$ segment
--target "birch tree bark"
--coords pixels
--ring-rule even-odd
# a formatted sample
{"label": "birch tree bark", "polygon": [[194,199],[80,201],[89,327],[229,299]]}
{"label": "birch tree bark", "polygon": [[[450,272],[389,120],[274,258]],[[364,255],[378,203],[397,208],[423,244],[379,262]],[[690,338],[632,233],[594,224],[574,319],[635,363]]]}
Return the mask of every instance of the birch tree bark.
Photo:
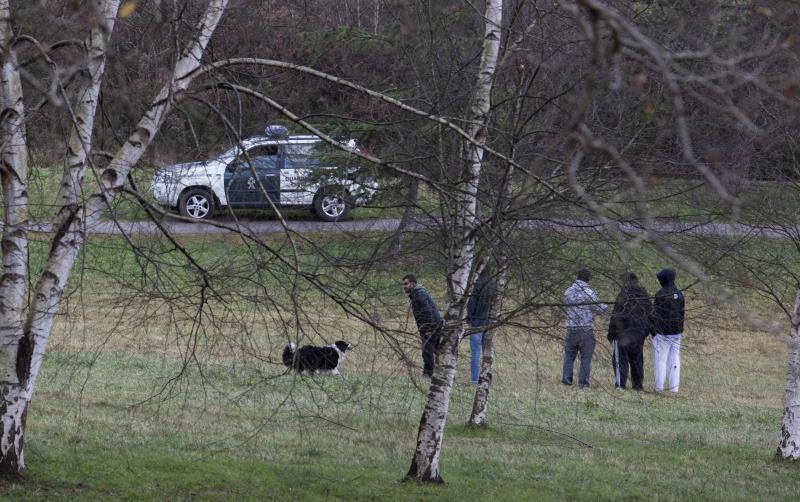
{"label": "birch tree bark", "polygon": [[227,5],[227,0],[211,0],[195,31],[193,38],[181,54],[168,81],[158,94],[132,134],[100,176],[101,190],[82,204],[81,183],[91,163],[92,133],[106,58],[106,48],[121,0],[96,0],[93,7],[103,20],[91,32],[86,42],[88,77],[77,93],[76,104],[70,110],[73,126],[70,136],[59,194],[60,209],[56,218],[50,250],[35,286],[24,324],[22,303],[25,293],[27,246],[24,230],[27,207],[25,188],[27,169],[21,86],[12,44],[11,15],[7,1],[0,1],[0,38],[3,44],[2,102],[3,166],[4,201],[6,205],[3,244],[4,271],[0,286],[0,324],[2,395],[0,414],[3,430],[0,439],[0,472],[15,474],[24,468],[23,441],[27,411],[41,366],[55,316],[75,260],[86,239],[86,228],[98,219],[108,204],[120,190],[128,175],[158,131],[172,105],[175,94],[187,89],[194,77],[208,43]]}
{"label": "birch tree bark", "polygon": [[452,216],[452,240],[449,244],[451,269],[448,278],[449,303],[446,309],[437,362],[432,378],[426,404],[420,422],[415,452],[406,478],[426,482],[443,483],[439,463],[452,386],[455,377],[458,343],[464,331],[462,313],[475,253],[477,218],[477,193],[486,139],[486,129],[501,39],[502,0],[487,0],[485,10],[485,32],[476,88],[468,115],[468,135],[473,141],[464,145],[464,165]]}
{"label": "birch tree bark", "polygon": [[[32,306],[26,328],[26,335],[32,339],[34,349],[30,366],[30,390],[33,390],[52,325],[63,290],[78,253],[85,242],[85,228],[91,228],[121,189],[130,172],[157,133],[164,119],[173,106],[173,99],[176,94],[187,89],[193,79],[193,71],[200,66],[203,53],[227,5],[227,0],[211,0],[195,31],[195,36],[176,63],[170,79],[160,91],[130,136],[111,161],[109,165],[100,175],[101,189],[89,198],[84,211],[64,209],[67,215],[59,228],[61,235],[57,233],[42,275],[36,287],[35,302]],[[84,221],[80,220],[79,215],[84,215]],[[82,118],[76,116],[76,123]]]}
{"label": "birch tree bark", "polygon": [[[485,330],[483,337],[483,343],[479,378],[473,402],[473,407],[467,425],[483,428],[486,424],[486,414],[489,392],[493,378],[494,366],[494,344],[495,328]],[[497,284],[491,307],[491,313],[498,313],[502,311],[503,299],[507,283],[507,261],[506,254],[502,244],[497,256],[497,262],[500,269],[497,278]]]}
{"label": "birch tree bark", "polygon": [[[27,411],[33,388],[33,382],[42,358],[55,311],[69,270],[60,271],[54,264],[67,252],[76,252],[76,235],[80,226],[79,210],[80,188],[88,153],[91,148],[91,137],[106,55],[106,45],[113,27],[120,0],[93,1],[93,5],[100,19],[85,42],[87,80],[77,91],[77,101],[73,114],[74,128],[71,132],[59,196],[62,205],[56,220],[56,230],[48,261],[38,281],[33,305],[28,307],[25,323],[21,323],[23,312],[21,302],[17,308],[0,311],[4,325],[11,329],[3,334],[2,391],[3,404],[0,408],[0,419],[3,427],[0,442],[0,472],[15,473],[25,467],[23,444]],[[3,137],[5,147],[3,153],[4,159],[8,159],[8,170],[16,173],[10,181],[23,187],[21,192],[11,189],[3,193],[6,206],[6,223],[4,231],[15,228],[18,222],[8,220],[16,212],[27,211],[27,198],[24,188],[27,177],[27,140],[25,136],[21,81],[12,47],[11,16],[8,2],[3,2],[1,6],[5,62],[3,68],[3,101],[13,107],[14,113],[4,112]],[[5,260],[21,259],[21,253],[9,252],[27,244],[24,228],[16,228],[14,232],[20,242],[18,246],[3,246]],[[46,330],[31,331],[35,319],[52,310]],[[20,270],[18,274],[21,279],[16,294],[20,299],[24,297],[27,270]],[[50,309],[40,310],[43,292],[47,292],[53,304]]]}
{"label": "birch tree bark", "polygon": [[[490,311],[495,318],[502,310],[508,279],[508,240],[511,230],[506,221],[506,214],[511,205],[513,194],[513,180],[515,173],[515,162],[510,161],[516,158],[516,147],[519,136],[523,102],[524,91],[518,91],[513,112],[514,139],[496,205],[490,226],[491,234],[496,241],[495,250],[495,260],[498,272],[496,288]],[[494,371],[494,344],[496,328],[484,330],[480,373],[473,402],[473,407],[467,424],[476,427],[484,427],[486,423],[486,411],[488,403],[489,391],[492,383]],[[527,86],[521,85],[519,89],[523,89]]]}
{"label": "birch tree bark", "polygon": [[[509,162],[504,177],[503,184],[491,228],[498,241],[496,248],[496,260],[498,271],[497,282],[490,312],[495,316],[502,311],[504,297],[508,279],[508,270],[506,242],[507,232],[504,232],[504,213],[511,198],[513,186],[512,181],[514,173],[514,164]],[[493,379],[494,365],[494,340],[496,327],[484,331],[480,373],[473,402],[473,407],[467,425],[483,428],[486,424],[486,412],[490,387]]]}
{"label": "birch tree bark", "polygon": [[0,471],[15,472],[24,466],[22,451],[24,429],[27,412],[27,402],[24,398],[24,374],[16,363],[19,357],[25,357],[30,350],[22,336],[22,328],[28,255],[28,241],[26,228],[28,209],[27,185],[28,163],[25,128],[23,93],[16,52],[13,46],[14,38],[9,1],[0,1],[0,42],[2,46],[2,66],[0,77],[0,104],[0,141],[2,145],[0,172],[3,187],[4,219],[2,240],[3,270],[0,279],[0,368],[0,391],[2,395],[0,405],[0,424],[2,428],[0,440]]}
{"label": "birch tree bark", "polygon": [[783,418],[777,453],[782,458],[794,460],[800,460],[800,291],[798,291],[791,317],[790,338],[788,348],[789,358],[787,370]]}
{"label": "birch tree bark", "polygon": [[81,201],[81,186],[86,171],[88,157],[92,148],[92,134],[106,59],[107,44],[113,30],[120,0],[95,1],[95,9],[101,21],[94,27],[85,43],[87,60],[86,69],[88,77],[77,93],[76,102],[71,112],[73,125],[68,142],[64,168],[58,196],[61,205],[54,226],[54,235],[46,262],[34,288],[34,301],[28,311],[23,332],[25,341],[32,349],[27,360],[20,359],[20,363],[27,367],[25,399],[30,400],[46,348],[55,315],[75,259],[85,240],[84,213]]}

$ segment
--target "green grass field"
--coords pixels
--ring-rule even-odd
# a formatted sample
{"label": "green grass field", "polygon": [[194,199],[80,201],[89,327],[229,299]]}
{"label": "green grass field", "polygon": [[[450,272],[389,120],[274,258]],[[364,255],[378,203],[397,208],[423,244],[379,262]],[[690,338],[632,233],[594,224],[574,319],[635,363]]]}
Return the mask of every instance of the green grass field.
{"label": "green grass field", "polygon": [[[402,482],[413,451],[425,390],[402,361],[401,352],[419,364],[416,334],[397,332],[396,344],[345,315],[321,295],[303,286],[281,287],[288,273],[268,260],[270,254],[229,237],[193,237],[182,241],[208,269],[227,277],[217,289],[227,300],[209,302],[196,326],[197,277],[168,243],[138,242],[138,254],[131,253],[118,238],[93,238],[77,267],[63,311],[56,324],[28,420],[25,476],[0,485],[0,495],[11,500],[65,499],[276,500],[472,499],[521,500],[795,500],[800,490],[799,466],[774,459],[781,414],[785,371],[786,336],[752,330],[722,307],[710,307],[699,293],[690,292],[690,320],[683,352],[682,390],[679,396],[614,391],[607,344],[602,335],[606,317],[598,320],[598,345],[590,390],[560,386],[561,327],[547,326],[548,312],[539,311],[518,321],[532,328],[506,328],[498,339],[498,358],[489,411],[490,428],[478,431],[464,427],[473,401],[468,379],[468,344],[463,342],[442,457],[444,487]],[[310,341],[344,337],[357,346],[344,365],[342,378],[285,375],[278,359],[283,343],[298,335],[299,328]],[[408,258],[373,269],[358,290],[382,297],[374,309],[385,326],[403,327],[408,321],[397,282],[399,271],[415,268],[434,286],[441,286],[441,266],[432,255],[423,263]],[[338,277],[320,256],[339,256],[338,268],[369,255],[375,234],[354,247],[351,237],[299,243],[301,262],[334,285]],[[558,248],[566,264],[586,255],[610,263],[620,258],[610,243],[575,242]],[[663,262],[644,248],[628,264],[648,278]],[[762,319],[782,320],[773,307],[755,297],[750,301]],[[286,301],[293,294],[298,301],[299,313],[273,307],[268,301]],[[615,286],[601,275],[597,285],[603,295],[613,295]],[[43,243],[31,247],[34,269],[46,247]],[[286,240],[275,236],[267,242],[276,249],[289,250]],[[649,348],[645,355],[646,384],[652,382]],[[255,280],[265,287],[259,294],[253,286]]]}
{"label": "green grass field", "polygon": [[558,384],[561,348],[556,341],[519,332],[505,334],[499,342],[499,359],[490,408],[490,428],[480,432],[464,428],[473,395],[467,383],[466,351],[461,357],[443,453],[444,486],[424,486],[400,482],[410,460],[424,395],[388,350],[369,333],[359,333],[356,351],[345,365],[343,378],[300,378],[282,374],[277,364],[236,364],[233,357],[203,358],[203,375],[193,366],[166,390],[161,387],[179,371],[179,356],[147,347],[146,336],[113,337],[98,349],[94,335],[72,344],[62,329],[57,333],[29,414],[26,459],[30,467],[23,480],[3,487],[2,494],[12,499],[66,498],[201,499],[245,498],[250,499],[462,499],[468,496],[504,500],[578,499],[793,500],[800,488],[797,466],[773,459],[781,411],[785,343],[781,336],[725,330],[689,330],[684,351],[682,391],[678,397],[613,391],[606,344],[598,350],[593,374],[596,385],[587,391]]}

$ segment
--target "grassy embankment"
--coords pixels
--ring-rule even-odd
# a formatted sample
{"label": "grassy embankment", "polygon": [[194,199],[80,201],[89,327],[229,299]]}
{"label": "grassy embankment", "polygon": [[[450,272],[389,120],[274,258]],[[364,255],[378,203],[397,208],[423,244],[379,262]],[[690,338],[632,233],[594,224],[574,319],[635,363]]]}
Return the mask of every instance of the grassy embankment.
{"label": "grassy embankment", "polygon": [[[679,397],[613,391],[606,343],[601,343],[595,363],[593,389],[565,388],[558,383],[561,363],[560,330],[507,330],[498,343],[498,359],[487,431],[465,429],[473,392],[467,384],[468,347],[464,343],[442,458],[445,486],[421,486],[400,481],[409,464],[424,396],[385,339],[347,317],[313,291],[295,290],[304,313],[297,318],[284,311],[286,325],[277,324],[274,309],[266,304],[267,292],[284,300],[292,289],[281,288],[282,273],[244,275],[247,260],[264,257],[228,237],[185,239],[209,267],[231,266],[226,293],[253,289],[245,279],[262,278],[265,292],[233,297],[227,308],[204,314],[203,330],[191,330],[196,308],[182,293],[194,292],[191,274],[184,266],[157,278],[147,266],[142,269],[116,239],[92,239],[84,266],[77,268],[65,313],[58,320],[28,419],[26,459],[30,468],[22,480],[0,486],[0,494],[11,499],[193,499],[422,499],[462,500],[466,497],[505,500],[585,499],[793,500],[800,489],[798,466],[776,461],[773,456],[781,414],[786,344],[783,335],[755,332],[734,320],[708,322],[708,309],[693,312],[683,353],[683,383]],[[342,378],[300,378],[284,374],[276,359],[282,345],[298,324],[329,338],[335,331],[357,345],[344,365]],[[386,325],[404,324],[403,301],[394,276],[414,263],[390,264],[370,275],[371,286],[385,297],[378,309]],[[130,289],[120,296],[119,276],[127,277],[126,287],[158,284],[160,298],[133,297]],[[661,260],[643,250],[637,255],[636,270],[648,278]],[[613,259],[608,250],[579,250],[599,260]],[[649,350],[646,355],[646,382],[652,382]],[[613,286],[597,282],[604,296],[613,294]],[[434,285],[435,267],[420,270]],[[151,255],[178,262],[175,253]],[[34,267],[44,246],[34,246]],[[344,242],[325,244],[341,253]],[[413,348],[413,335],[400,340]],[[775,312],[765,304],[759,305],[763,312]]]}

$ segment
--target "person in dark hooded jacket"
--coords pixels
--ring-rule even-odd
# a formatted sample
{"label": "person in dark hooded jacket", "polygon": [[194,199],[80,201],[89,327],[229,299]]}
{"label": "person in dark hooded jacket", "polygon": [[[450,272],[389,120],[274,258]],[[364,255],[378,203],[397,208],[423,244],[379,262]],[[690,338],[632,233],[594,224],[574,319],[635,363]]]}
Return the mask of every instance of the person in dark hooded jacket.
{"label": "person in dark hooded jacket", "polygon": [[672,269],[666,268],[657,273],[657,278],[662,288],[655,294],[653,317],[652,321],[655,333],[652,340],[652,344],[654,363],[654,388],[656,392],[663,391],[666,378],[669,377],[669,391],[678,393],[680,376],[680,347],[684,328],[685,306],[684,296],[675,284],[676,272]]}
{"label": "person in dark hooded jacket", "polygon": [[648,293],[639,283],[636,274],[629,272],[624,272],[620,277],[622,284],[622,288],[615,301],[609,325],[608,338],[615,350],[612,356],[612,361],[615,371],[615,386],[625,389],[630,369],[633,390],[643,390],[643,347],[646,337],[653,332],[651,322],[653,308]]}
{"label": "person in dark hooded jacket", "polygon": [[424,287],[417,285],[416,277],[412,274],[408,274],[402,278],[403,288],[409,298],[410,307],[415,319],[422,341],[423,375],[431,378],[436,362],[436,355],[442,328],[442,320],[435,301]]}
{"label": "person in dark hooded jacket", "polygon": [[470,328],[478,328],[482,330],[470,333],[470,351],[471,355],[470,366],[471,384],[478,384],[480,374],[480,360],[483,344],[483,338],[485,327],[489,324],[491,305],[496,292],[495,282],[492,278],[488,263],[486,264],[476,281],[468,301],[466,310],[467,318]]}

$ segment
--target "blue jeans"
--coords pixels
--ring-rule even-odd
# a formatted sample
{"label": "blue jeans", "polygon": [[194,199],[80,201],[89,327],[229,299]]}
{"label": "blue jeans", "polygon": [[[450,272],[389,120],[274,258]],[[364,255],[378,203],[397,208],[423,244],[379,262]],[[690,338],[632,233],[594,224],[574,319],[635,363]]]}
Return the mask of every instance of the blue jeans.
{"label": "blue jeans", "polygon": [[568,385],[572,385],[573,381],[573,374],[574,360],[579,352],[581,363],[578,375],[578,382],[580,386],[588,387],[590,382],[591,361],[595,346],[595,339],[592,327],[577,327],[575,328],[567,328],[567,333],[565,341],[565,350],[562,374],[562,383]]}
{"label": "blue jeans", "polygon": [[471,369],[471,382],[474,384],[478,383],[480,371],[481,355],[483,340],[483,332],[470,334]]}

